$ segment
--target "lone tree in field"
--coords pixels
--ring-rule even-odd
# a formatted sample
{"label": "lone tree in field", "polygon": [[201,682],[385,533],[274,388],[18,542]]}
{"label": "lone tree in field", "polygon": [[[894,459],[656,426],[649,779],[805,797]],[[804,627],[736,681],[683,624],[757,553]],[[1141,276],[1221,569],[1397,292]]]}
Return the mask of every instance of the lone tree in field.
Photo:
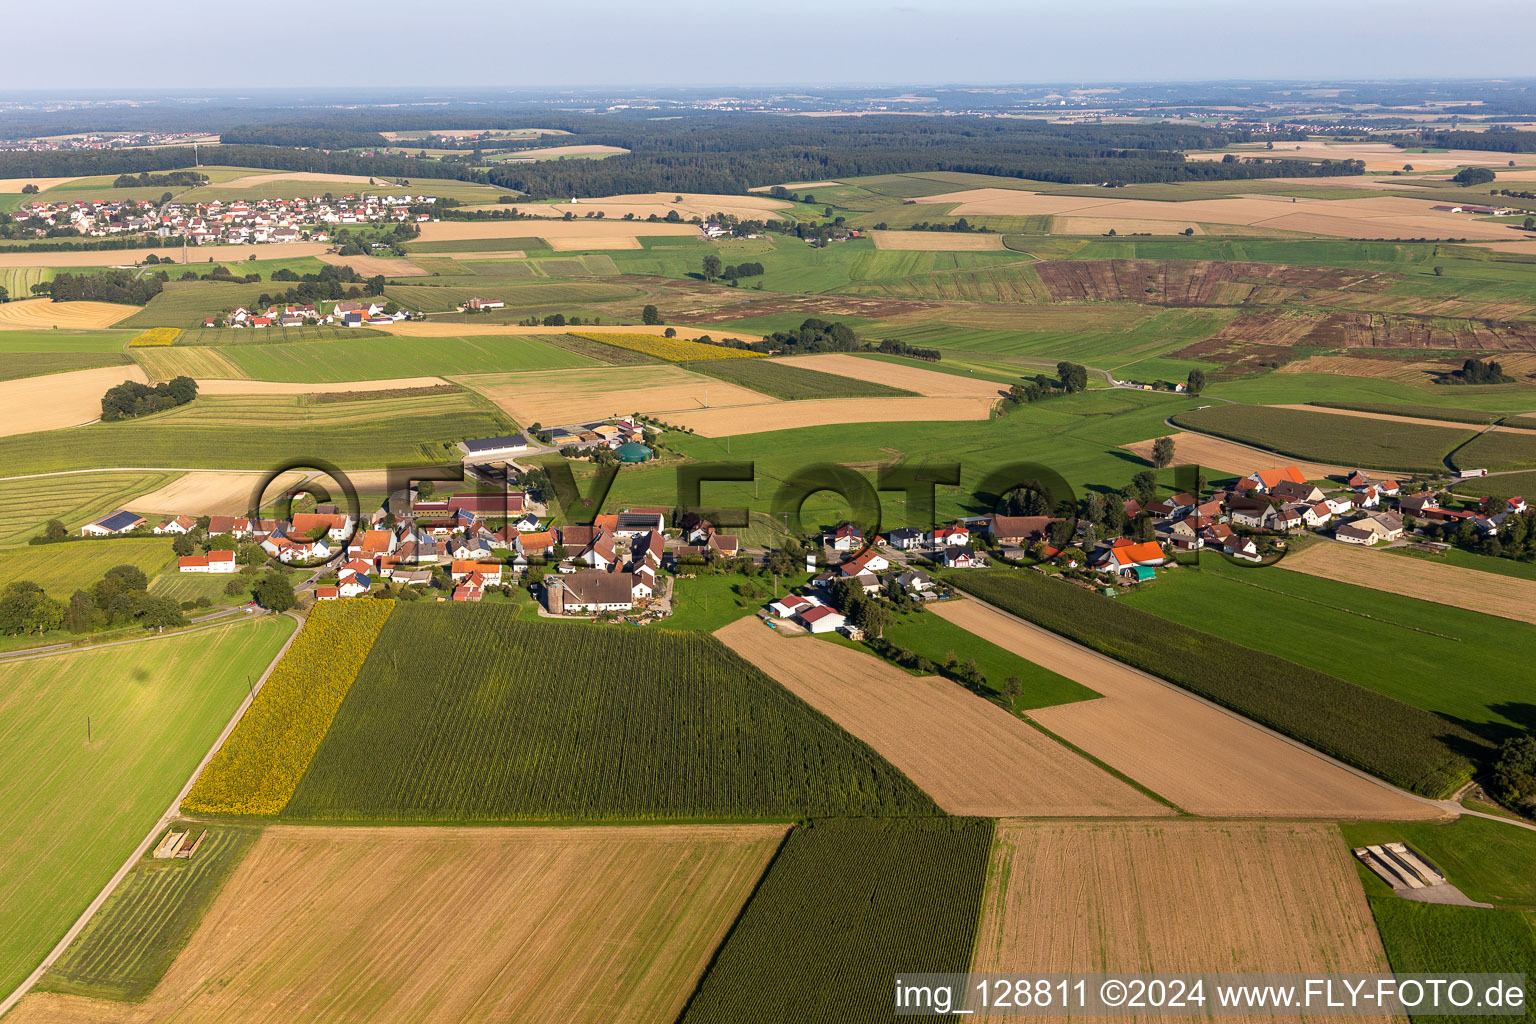
{"label": "lone tree in field", "polygon": [[56,541],[65,539],[68,535],[68,530],[61,521],[55,519],[48,522],[44,528],[44,534],[45,538],[51,541]]}
{"label": "lone tree in field", "polygon": [[259,581],[254,589],[256,600],[264,607],[275,612],[284,612],[294,607],[296,600],[293,590],[283,574],[275,572],[269,572]]}
{"label": "lone tree in field", "polygon": [[1206,385],[1207,381],[1206,374],[1201,370],[1197,368],[1190,370],[1187,376],[1186,386],[1189,393],[1197,395],[1201,393]]}
{"label": "lone tree in field", "polygon": [[1152,452],[1152,461],[1154,466],[1159,469],[1165,468],[1173,463],[1175,452],[1175,443],[1172,437],[1160,437],[1154,441]]}
{"label": "lone tree in field", "polygon": [[1088,372],[1085,366],[1066,361],[1062,361],[1057,363],[1057,376],[1063,391],[1070,393],[1076,393],[1086,390],[1088,383]]}
{"label": "lone tree in field", "polygon": [[704,257],[702,269],[703,275],[706,281],[712,282],[721,276],[723,264],[719,256],[712,254]]}
{"label": "lone tree in field", "polygon": [[658,325],[662,322],[657,307],[653,304],[648,304],[643,307],[642,314],[642,323],[646,325]]}

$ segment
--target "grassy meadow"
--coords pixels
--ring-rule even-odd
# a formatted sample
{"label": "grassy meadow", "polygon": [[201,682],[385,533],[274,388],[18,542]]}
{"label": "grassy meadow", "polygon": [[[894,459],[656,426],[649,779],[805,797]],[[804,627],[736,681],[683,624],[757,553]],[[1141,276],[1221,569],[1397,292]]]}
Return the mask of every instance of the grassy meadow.
{"label": "grassy meadow", "polygon": [[168,566],[175,557],[169,537],[129,537],[96,540],[82,539],[0,551],[0,588],[18,580],[31,580],[55,598],[66,599],[76,589],[89,586],[116,565],[134,565],[151,578]]}
{"label": "grassy meadow", "polygon": [[266,617],[233,625],[94,650],[84,650],[0,664],[0,762],[0,808],[10,826],[0,844],[0,990],[10,991],[59,939],[167,807],[247,691],[249,678],[260,675],[295,626],[290,618]]}

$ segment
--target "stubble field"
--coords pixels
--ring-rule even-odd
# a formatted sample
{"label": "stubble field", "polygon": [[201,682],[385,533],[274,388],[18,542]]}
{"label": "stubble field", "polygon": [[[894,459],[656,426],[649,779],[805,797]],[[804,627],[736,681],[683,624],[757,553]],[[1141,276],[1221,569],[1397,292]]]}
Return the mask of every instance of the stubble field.
{"label": "stubble field", "polygon": [[115,365],[0,382],[0,437],[80,425],[99,419],[101,414],[101,398],[108,389],[126,381],[145,382],[145,373],[137,365]]}
{"label": "stubble field", "polygon": [[793,692],[874,747],[931,795],[949,813],[959,815],[1164,815],[1172,812],[989,702],[942,678],[912,676],[874,657],[807,636],[787,638],[748,617],[719,630],[715,635]]}
{"label": "stubble field", "polygon": [[726,407],[776,404],[776,400],[742,387],[669,365],[642,365],[625,367],[599,367],[506,374],[485,374],[462,378],[462,383],[487,397],[522,426],[537,422],[547,426],[587,421],[635,412],[654,413],[674,422],[681,417],[666,414],[705,409],[718,410]]}
{"label": "stubble field", "polygon": [[1201,822],[1107,823],[1005,821],[998,823],[973,972],[1011,972],[1026,964],[1038,972],[1384,972],[1389,968],[1346,844],[1332,825],[1287,823],[1251,824]]}
{"label": "stubble field", "polygon": [[[1275,454],[1219,438],[1188,432],[1176,432],[1169,435],[1175,443],[1174,464],[1193,464],[1243,476],[1260,469],[1267,469],[1285,465],[1295,465],[1308,480],[1321,480],[1336,476],[1347,476],[1353,467],[1334,464],[1279,459]],[[1156,438],[1120,446],[1150,462]]]}
{"label": "stubble field", "polygon": [[1287,556],[1280,564],[1282,568],[1328,579],[1530,623],[1536,623],[1536,581],[1437,563],[1422,559],[1401,557],[1365,550],[1350,544],[1316,544]]}
{"label": "stubble field", "polygon": [[[89,301],[54,302],[48,299],[22,299],[0,304],[0,329],[98,329],[110,327],[137,311],[138,307],[112,303]],[[58,258],[67,255],[91,255],[91,253],[47,255],[44,260],[64,264],[68,262]],[[0,253],[0,261],[17,258]]]}
{"label": "stubble field", "polygon": [[22,1024],[184,1024],[391,1021],[434,1022],[541,1020],[603,1024],[616,1020],[671,1024],[784,835],[782,826],[515,829],[511,830],[325,829],[269,827],[233,875],[193,938],[145,1003],[128,1005],[45,993],[27,997],[13,1017]]}

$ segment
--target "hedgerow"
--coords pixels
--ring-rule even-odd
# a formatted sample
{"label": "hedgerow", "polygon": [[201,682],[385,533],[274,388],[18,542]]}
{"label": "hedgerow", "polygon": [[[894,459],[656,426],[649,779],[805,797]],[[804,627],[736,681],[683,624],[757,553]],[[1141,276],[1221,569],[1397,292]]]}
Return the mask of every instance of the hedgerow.
{"label": "hedgerow", "polygon": [[879,755],[714,639],[704,634],[549,622],[519,622],[513,605],[419,604],[396,609],[283,815],[290,818],[381,821],[616,820],[791,820],[820,815],[938,815],[931,799]]}
{"label": "hedgerow", "polygon": [[200,775],[181,808],[185,814],[276,815],[285,807],[308,767],[394,606],[394,601],[338,601],[315,606],[303,628],[234,731]]}
{"label": "hedgerow", "polygon": [[1458,724],[1437,715],[1316,670],[1159,617],[1080,588],[1033,573],[1010,570],[971,570],[948,574],[947,581],[977,597],[1129,665],[1165,679],[1413,792],[1438,798],[1453,792],[1471,778],[1474,765],[1463,752],[1488,749],[1486,742]]}

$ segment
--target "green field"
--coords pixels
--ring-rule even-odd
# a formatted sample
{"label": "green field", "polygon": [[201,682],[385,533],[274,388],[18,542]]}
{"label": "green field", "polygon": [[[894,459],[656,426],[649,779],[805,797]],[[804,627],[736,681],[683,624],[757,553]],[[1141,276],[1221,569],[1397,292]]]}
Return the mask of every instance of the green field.
{"label": "green field", "polygon": [[56,518],[75,531],[83,524],[130,503],[131,499],[161,487],[181,474],[149,471],[78,473],[32,480],[0,481],[0,546],[17,543],[40,533],[45,523]]}
{"label": "green field", "polygon": [[1023,694],[1013,705],[1015,712],[1051,706],[1099,697],[1098,693],[1081,684],[1035,664],[964,629],[932,613],[910,613],[896,617],[884,633],[885,639],[939,665],[944,665],[952,652],[961,666],[972,659],[986,678],[986,688],[995,695],[1001,695],[1006,680],[1012,675],[1023,682]]}
{"label": "green field", "polygon": [[737,359],[706,360],[681,363],[685,368],[743,386],[760,393],[787,401],[833,398],[870,397],[910,397],[916,394],[907,390],[766,359]]}
{"label": "green field", "polygon": [[[1530,1009],[1536,990],[1536,915],[1517,911],[1419,903],[1384,894],[1384,884],[1372,878],[1379,890],[1370,896],[1369,903],[1393,971],[1397,973],[1513,973],[1526,975],[1526,1014],[1503,1019],[1530,1020],[1534,1012]],[[1487,1016],[1410,1015],[1419,1022],[1487,1022]]]}
{"label": "green field", "polygon": [[260,295],[278,290],[268,283],[232,284],[208,282],[183,282],[171,281],[139,311],[119,323],[121,327],[144,328],[163,326],[187,328],[200,327],[205,318],[239,306],[253,307]]}
{"label": "green field", "polygon": [[1451,489],[1458,494],[1482,497],[1489,495],[1506,496],[1536,494],[1536,471],[1523,471],[1492,477],[1471,479],[1454,485]]}
{"label": "green field", "polygon": [[365,327],[349,328],[334,326],[312,326],[266,329],[236,328],[212,328],[196,327],[184,329],[176,339],[173,347],[280,345],[303,341],[341,341],[356,342],[365,339],[377,339],[391,337],[383,331]]}
{"label": "green field", "polygon": [[892,1020],[892,980],[904,971],[963,972],[969,968],[987,876],[993,825],[988,819],[951,818],[931,820],[815,821],[794,829],[730,933],[680,1019],[680,1024],[805,1021],[871,1022]]}
{"label": "green field", "polygon": [[[1341,823],[1345,840],[1352,847],[1402,841],[1411,845],[1472,899],[1506,909],[1536,910],[1536,874],[1529,869],[1536,860],[1536,833],[1505,822],[1465,814],[1449,823],[1407,822],[1377,823]],[[1383,893],[1387,888],[1376,880]]]}
{"label": "green field", "polygon": [[88,587],[116,565],[134,565],[152,577],[168,565],[174,557],[169,537],[133,537],[119,539],[77,540],[11,549],[0,554],[0,587],[18,580],[31,580],[55,598],[66,599],[74,590]]}
{"label": "green field", "polygon": [[38,353],[65,354],[120,353],[136,332],[126,331],[6,330],[0,331],[0,354],[8,359],[12,354]]}
{"label": "green field", "polygon": [[793,820],[811,815],[935,814],[932,801],[879,756],[707,635],[656,630],[633,631],[579,624],[518,622],[516,608],[496,604],[435,606],[405,604],[390,617],[284,814],[299,819],[392,821],[599,820]]}
{"label": "green field", "polygon": [[131,364],[132,360],[126,354],[105,352],[87,353],[45,352],[17,353],[7,353],[0,363],[0,381],[106,366]]}
{"label": "green field", "polygon": [[0,765],[0,807],[8,826],[0,846],[0,990],[11,991],[54,945],[165,810],[247,692],[248,678],[263,671],[294,627],[291,618],[265,617],[253,621],[134,643],[0,664]]}
{"label": "green field", "polygon": [[1450,462],[1458,469],[1484,468],[1492,472],[1536,468],[1536,433],[1522,433],[1498,431],[1489,431],[1478,435],[1450,454]]}
{"label": "green field", "polygon": [[1208,408],[1174,415],[1173,422],[1181,427],[1274,451],[1289,457],[1374,469],[1431,473],[1444,470],[1446,457],[1472,436],[1471,430],[1396,422],[1327,413],[1241,405],[1213,405]]}
{"label": "green field", "polygon": [[[472,297],[504,300],[510,309],[613,301],[638,296],[638,289],[627,285],[590,282],[516,284],[506,283],[494,288],[484,285],[471,287],[390,284],[384,294],[406,309],[428,312],[452,312]],[[479,314],[469,322],[505,322]],[[464,333],[471,336],[474,332],[471,328]]]}
{"label": "green field", "polygon": [[1473,768],[1467,753],[1490,749],[1474,733],[1438,715],[1308,667],[1160,617],[1127,604],[1023,570],[993,569],[950,572],[948,582],[1008,611],[1134,667],[1156,675],[1402,787],[1425,795],[1440,796],[1456,790],[1468,780]]}
{"label": "green field", "polygon": [[[252,595],[251,581],[238,574],[181,573],[173,566],[150,580],[148,592],[154,595],[170,598],[178,602],[195,601],[205,597],[214,607],[244,603],[250,600]],[[238,595],[228,595],[225,591],[231,580],[240,580],[245,586]]]}
{"label": "green field", "polygon": [[17,474],[81,468],[82,464],[167,466],[225,469],[268,469],[288,459],[316,456],[346,468],[380,468],[394,462],[419,464],[460,459],[453,444],[466,438],[496,436],[510,432],[510,422],[477,396],[463,393],[368,398],[345,402],[310,401],[308,396],[206,396],[173,410],[140,418],[57,431],[0,438],[0,461]]}
{"label": "green field", "polygon": [[1501,420],[1501,413],[1420,405],[1397,405],[1385,403],[1325,401],[1315,401],[1308,404],[1326,408],[1333,408],[1378,414],[1419,417],[1478,425],[1486,425]]}
{"label": "green field", "polygon": [[524,237],[471,239],[436,241],[410,241],[404,246],[410,254],[450,253],[455,252],[499,252],[541,250],[549,250],[548,246],[542,238],[535,236]]}
{"label": "green field", "polygon": [[1205,556],[1199,569],[1183,569],[1160,576],[1156,586],[1138,587],[1120,599],[1121,603],[1311,667],[1476,728],[1492,724],[1495,735],[1518,725],[1506,713],[1528,693],[1528,676],[1521,651],[1536,644],[1536,626],[1301,573],[1273,569],[1258,571],[1230,566],[1217,556]]}
{"label": "green field", "polygon": [[1460,548],[1452,547],[1434,554],[1431,554],[1407,548],[1386,548],[1387,553],[1401,557],[1406,557],[1488,573],[1536,581],[1536,564],[1512,559],[1481,554]]}
{"label": "green field", "polygon": [[222,353],[251,379],[260,380],[325,383],[424,376],[562,368],[593,365],[593,361],[531,337],[485,336],[418,339],[388,337],[350,341],[251,346],[223,349]]}
{"label": "green field", "polygon": [[[256,829],[220,824],[212,827],[192,858],[157,860],[146,854],[39,983],[40,990],[98,998],[134,1001],[145,999],[191,936],[217,894],[259,834]],[[174,828],[189,829],[193,837],[205,826],[181,823]]]}

